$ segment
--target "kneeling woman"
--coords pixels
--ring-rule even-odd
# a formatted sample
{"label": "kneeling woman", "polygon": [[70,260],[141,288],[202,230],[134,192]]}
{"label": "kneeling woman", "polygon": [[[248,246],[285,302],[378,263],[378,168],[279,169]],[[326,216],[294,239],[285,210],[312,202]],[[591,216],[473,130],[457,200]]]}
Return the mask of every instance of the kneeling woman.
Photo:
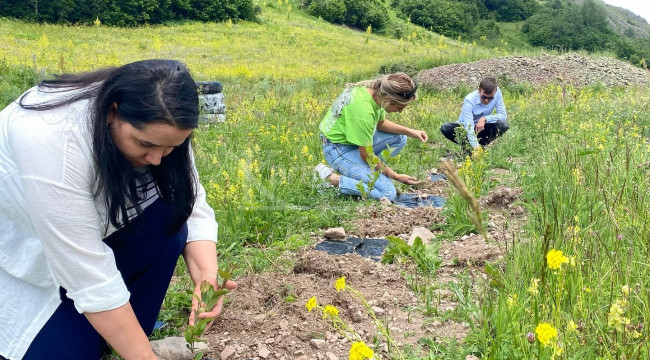
{"label": "kneeling woman", "polygon": [[[417,98],[417,84],[405,73],[396,73],[383,76],[376,80],[365,81],[350,85],[339,95],[320,124],[321,138],[325,158],[331,168],[323,164],[316,165],[316,170],[321,178],[338,187],[341,193],[351,195],[362,196],[356,185],[362,180],[367,191],[372,170],[366,161],[368,154],[366,147],[371,146],[375,155],[380,156],[381,152],[389,146],[393,156],[397,155],[406,144],[407,136],[426,142],[428,138],[424,131],[411,129],[385,119],[386,113],[400,112]],[[396,195],[396,190],[390,179],[411,185],[417,183],[417,178],[404,174],[399,174],[380,162],[378,166],[382,173],[368,196],[376,200],[385,197],[392,201]]]}

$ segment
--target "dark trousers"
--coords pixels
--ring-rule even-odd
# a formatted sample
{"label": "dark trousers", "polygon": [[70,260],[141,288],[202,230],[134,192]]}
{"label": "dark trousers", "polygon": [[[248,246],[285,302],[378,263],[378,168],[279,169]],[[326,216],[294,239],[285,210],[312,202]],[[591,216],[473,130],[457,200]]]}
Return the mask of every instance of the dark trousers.
{"label": "dark trousers", "polygon": [[[509,127],[508,123],[505,121],[499,121],[495,123],[486,123],[484,129],[476,135],[477,137],[479,145],[484,146],[488,144],[498,137],[508,131]],[[441,133],[448,139],[456,143],[458,143],[456,139],[455,132],[455,128],[462,126],[461,124],[448,122],[441,125]],[[469,143],[466,137],[460,140],[463,148],[469,148]]]}
{"label": "dark trousers", "polygon": [[[131,223],[107,237],[104,241],[113,250],[118,268],[130,293],[130,303],[143,330],[148,334],[152,332],[178,258],[186,244],[187,236],[187,224],[179,232],[173,235],[166,234],[171,212],[169,207],[162,199],[158,199]],[[33,341],[23,359],[99,360],[109,349],[106,343],[90,324],[84,315],[77,312],[72,301],[65,296],[65,289],[60,289],[62,302],[55,312]]]}

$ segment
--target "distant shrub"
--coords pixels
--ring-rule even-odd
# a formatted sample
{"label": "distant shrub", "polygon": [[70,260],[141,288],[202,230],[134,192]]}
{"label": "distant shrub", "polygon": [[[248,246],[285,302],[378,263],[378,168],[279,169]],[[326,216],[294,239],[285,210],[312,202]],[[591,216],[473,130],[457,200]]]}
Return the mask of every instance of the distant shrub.
{"label": "distant shrub", "polygon": [[538,2],[535,0],[485,0],[485,5],[489,11],[492,11],[498,21],[513,22],[525,20],[534,14],[539,8]]}
{"label": "distant shrub", "polygon": [[91,24],[97,17],[104,25],[119,26],[134,26],[146,24],[159,24],[182,20],[221,21],[229,19],[254,20],[255,12],[252,0],[96,0],[77,1],[73,0],[46,0],[30,1],[0,0],[0,16],[10,17],[40,22],[54,23]]}
{"label": "distant shrub", "polygon": [[388,74],[398,72],[403,72],[412,77],[416,74],[421,70],[417,64],[408,63],[398,62],[400,63],[392,63],[381,65],[379,69],[379,74]]}
{"label": "distant shrub", "polygon": [[477,39],[484,35],[488,39],[496,39],[500,37],[501,33],[500,29],[495,20],[492,19],[488,20],[480,20],[476,25],[470,32],[469,36],[473,39]]}
{"label": "distant shrub", "polygon": [[383,2],[379,0],[345,0],[347,10],[345,24],[363,30],[365,30],[369,25],[372,26],[373,32],[379,33],[383,33],[389,20],[387,13],[387,9]]}
{"label": "distant shrub", "polygon": [[413,23],[446,36],[454,37],[469,32],[472,28],[479,20],[480,16],[479,11],[475,3],[469,2],[446,0],[394,0],[393,5],[404,18],[409,17]]}
{"label": "distant shrub", "polygon": [[331,23],[340,24],[344,24],[347,9],[345,5],[344,0],[321,0],[319,1],[312,1],[307,8],[308,13],[313,16],[320,17],[324,20]]}
{"label": "distant shrub", "polygon": [[387,14],[388,10],[385,5],[381,0],[307,0],[303,3],[309,15],[318,16],[331,23],[342,24],[362,30],[366,30],[368,26],[371,26],[373,32],[383,34],[389,22],[389,18]]}
{"label": "distant shrub", "polygon": [[581,5],[569,5],[558,8],[552,8],[541,11],[530,17],[522,28],[522,32],[527,38],[530,44],[534,46],[542,46],[550,48],[558,48],[566,50],[579,50],[598,51],[610,48],[611,44],[615,37],[613,32],[608,26],[604,7],[592,0],[585,0]]}

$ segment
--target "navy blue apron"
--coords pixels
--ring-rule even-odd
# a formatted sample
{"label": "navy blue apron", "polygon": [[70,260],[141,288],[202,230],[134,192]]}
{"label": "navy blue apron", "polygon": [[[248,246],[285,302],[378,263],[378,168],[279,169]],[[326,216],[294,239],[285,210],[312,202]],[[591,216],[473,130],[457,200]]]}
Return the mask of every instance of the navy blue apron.
{"label": "navy blue apron", "polygon": [[[141,326],[147,335],[152,332],[178,259],[186,243],[188,231],[186,223],[175,235],[167,235],[167,229],[171,221],[171,208],[165,201],[159,198],[130,223],[107,237],[104,242],[113,250],[118,268],[130,293],[130,303]],[[77,312],[72,301],[65,294],[65,289],[60,289],[62,302],[55,312],[35,338],[23,359],[30,360],[48,359],[53,360],[97,360],[110,351],[106,343],[90,324],[84,315]]]}

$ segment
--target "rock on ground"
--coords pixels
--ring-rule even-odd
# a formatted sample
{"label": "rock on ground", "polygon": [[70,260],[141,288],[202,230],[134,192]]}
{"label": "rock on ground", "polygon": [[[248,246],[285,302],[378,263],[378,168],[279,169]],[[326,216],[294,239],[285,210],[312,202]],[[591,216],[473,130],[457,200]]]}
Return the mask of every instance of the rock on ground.
{"label": "rock on ground", "polygon": [[336,240],[345,240],[346,238],[346,233],[343,227],[338,227],[336,228],[331,228],[325,231],[324,236],[326,238]]}
{"label": "rock on ground", "polygon": [[[159,360],[192,360],[193,358],[192,352],[188,349],[186,340],[182,337],[168,337],[163,339],[151,341],[150,343],[154,352]],[[204,343],[200,342],[195,344],[195,348],[198,350],[205,350],[209,347]]]}
{"label": "rock on ground", "polygon": [[414,242],[417,237],[420,237],[424,244],[428,244],[429,242],[435,238],[435,236],[428,228],[424,227],[414,227],[410,237],[408,241],[408,245],[413,245]]}

